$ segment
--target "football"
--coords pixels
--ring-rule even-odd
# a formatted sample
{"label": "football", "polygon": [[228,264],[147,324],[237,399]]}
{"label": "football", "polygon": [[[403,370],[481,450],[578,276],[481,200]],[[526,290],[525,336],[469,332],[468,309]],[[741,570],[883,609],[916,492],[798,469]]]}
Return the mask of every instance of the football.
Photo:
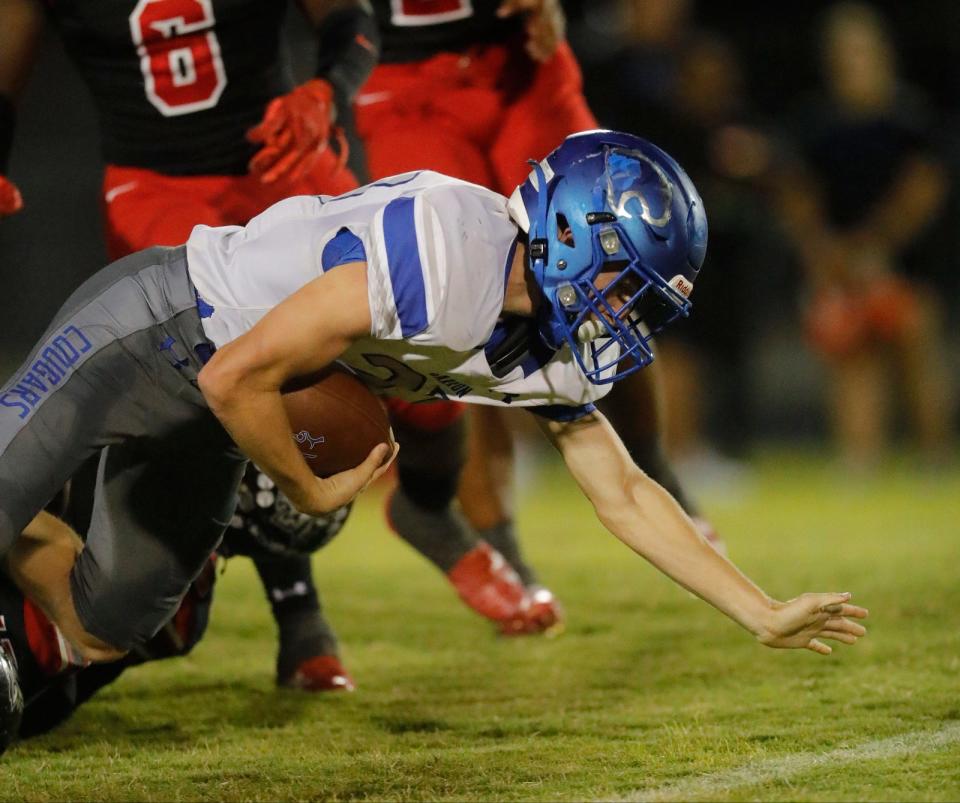
{"label": "football", "polygon": [[354,467],[363,461],[378,443],[393,445],[393,436],[384,406],[359,379],[340,367],[334,366],[319,373],[296,380],[283,389],[282,397],[294,438],[300,451],[316,476],[325,477]]}

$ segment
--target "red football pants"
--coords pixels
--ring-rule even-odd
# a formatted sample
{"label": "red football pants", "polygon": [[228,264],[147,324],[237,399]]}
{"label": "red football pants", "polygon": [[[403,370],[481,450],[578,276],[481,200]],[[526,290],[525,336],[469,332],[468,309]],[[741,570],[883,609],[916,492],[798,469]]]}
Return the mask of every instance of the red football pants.
{"label": "red football pants", "polygon": [[296,182],[278,181],[268,186],[252,175],[234,176],[212,175],[172,176],[141,168],[110,165],[106,169],[103,185],[104,216],[108,254],[112,260],[154,245],[179,245],[186,241],[195,225],[242,225],[271,205],[288,196],[310,194],[339,194],[356,188],[359,184],[351,171],[344,167],[337,169],[337,155],[328,150],[308,176]]}
{"label": "red football pants", "polygon": [[530,169],[526,159],[542,159],[572,132],[598,127],[583,95],[580,69],[568,44],[563,42],[551,60],[541,65],[529,59],[520,42],[482,46],[463,53],[442,53],[422,62],[382,65],[376,68],[355,102],[357,131],[364,144],[371,179],[418,169],[430,169],[480,184],[507,195],[526,178]]}

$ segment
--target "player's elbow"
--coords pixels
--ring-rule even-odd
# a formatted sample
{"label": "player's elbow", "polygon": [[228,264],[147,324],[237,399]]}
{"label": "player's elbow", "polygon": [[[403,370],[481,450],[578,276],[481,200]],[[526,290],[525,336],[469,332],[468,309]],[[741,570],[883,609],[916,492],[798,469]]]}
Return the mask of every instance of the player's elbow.
{"label": "player's elbow", "polygon": [[197,378],[198,386],[211,410],[215,413],[228,407],[242,383],[242,376],[228,356],[221,356],[221,352],[217,352],[205,366],[200,371]]}
{"label": "player's elbow", "polygon": [[635,527],[638,516],[642,515],[644,508],[642,501],[645,489],[645,483],[650,480],[639,469],[634,472],[627,472],[620,481],[604,489],[603,493],[592,500],[598,519],[607,529],[616,534]]}

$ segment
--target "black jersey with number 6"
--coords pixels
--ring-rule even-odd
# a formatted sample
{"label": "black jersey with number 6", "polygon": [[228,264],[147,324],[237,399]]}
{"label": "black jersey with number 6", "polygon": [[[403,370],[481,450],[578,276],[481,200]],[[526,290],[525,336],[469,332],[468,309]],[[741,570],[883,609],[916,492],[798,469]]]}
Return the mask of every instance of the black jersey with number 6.
{"label": "black jersey with number 6", "polygon": [[293,86],[281,58],[280,32],[287,3],[280,0],[47,0],[50,16],[61,32],[67,50],[93,94],[100,118],[103,154],[107,163],[148,168],[170,174],[242,174],[255,148],[244,140],[245,131],[260,120],[267,102]]}

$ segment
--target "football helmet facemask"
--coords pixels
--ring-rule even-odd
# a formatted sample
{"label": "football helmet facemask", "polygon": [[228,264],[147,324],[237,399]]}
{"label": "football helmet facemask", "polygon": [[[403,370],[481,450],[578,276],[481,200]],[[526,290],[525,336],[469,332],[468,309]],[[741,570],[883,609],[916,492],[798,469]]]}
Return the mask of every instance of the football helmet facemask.
{"label": "football helmet facemask", "polygon": [[652,143],[630,134],[599,130],[572,135],[542,161],[535,164],[526,181],[516,188],[509,201],[509,214],[528,236],[529,266],[544,296],[537,313],[541,338],[553,349],[568,343],[585,376],[595,384],[611,383],[649,364],[654,357],[650,342],[652,336],[677,319],[690,314],[689,296],[707,250],[707,222],[703,204],[689,177],[671,157]]}
{"label": "football helmet facemask", "polygon": [[0,755],[17,739],[24,708],[24,700],[18,680],[16,666],[14,662],[7,654],[0,646]]}
{"label": "football helmet facemask", "polygon": [[287,557],[309,555],[324,546],[339,533],[350,514],[352,502],[322,516],[316,517],[299,512],[267,475],[250,462],[247,468],[239,489],[237,506],[218,552],[226,558],[238,554],[253,557],[264,555],[283,556]]}

